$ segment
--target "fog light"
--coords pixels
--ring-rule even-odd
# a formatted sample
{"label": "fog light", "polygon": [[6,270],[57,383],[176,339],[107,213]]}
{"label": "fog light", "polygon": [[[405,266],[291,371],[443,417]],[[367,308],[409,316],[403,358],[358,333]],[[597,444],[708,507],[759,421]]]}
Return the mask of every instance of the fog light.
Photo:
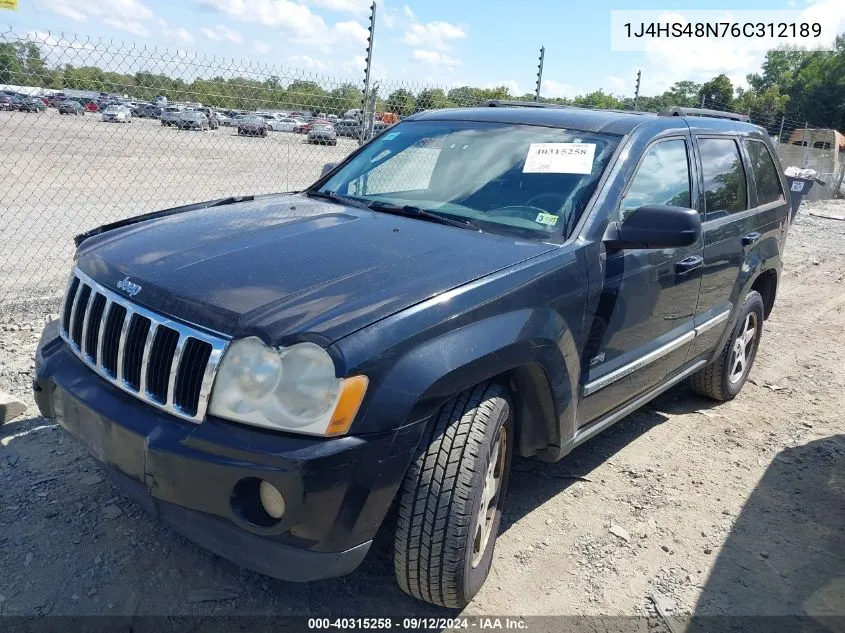
{"label": "fog light", "polygon": [[280,519],[283,515],[285,510],[285,501],[278,489],[268,482],[262,480],[260,485],[259,492],[261,502],[264,509],[270,516],[276,519]]}

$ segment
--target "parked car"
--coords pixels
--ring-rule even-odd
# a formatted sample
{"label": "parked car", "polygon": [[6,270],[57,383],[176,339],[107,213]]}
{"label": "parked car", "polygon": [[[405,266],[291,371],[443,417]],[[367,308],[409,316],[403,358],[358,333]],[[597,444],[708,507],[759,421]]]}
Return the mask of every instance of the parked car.
{"label": "parked car", "polygon": [[41,99],[37,97],[28,97],[20,100],[18,104],[17,109],[22,112],[41,112],[45,111],[47,107]]}
{"label": "parked car", "polygon": [[19,103],[17,99],[13,97],[8,95],[2,94],[0,97],[0,111],[9,111],[16,110]]}
{"label": "parked car", "polygon": [[175,124],[178,128],[186,130],[198,130],[202,131],[210,129],[209,119],[203,111],[195,110],[185,110],[181,112],[180,117],[176,120]]}
{"label": "parked car", "polygon": [[303,119],[297,119],[298,122],[294,124],[293,132],[297,133],[306,134],[308,133],[311,127],[311,122]]}
{"label": "parked car", "polygon": [[695,392],[721,402],[738,396],[753,366],[766,319],[773,309],[789,225],[788,184],[764,128],[706,110],[671,108],[657,115],[491,102],[494,107],[426,111],[412,115],[344,160],[302,192],[210,201],[112,223],[76,237],[78,247],[60,317],[46,327],[36,352],[33,394],[40,411],[76,436],[140,505],[215,553],[270,576],[302,582],[351,572],[361,563],[391,508],[395,574],[401,588],[416,598],[459,610],[481,587],[491,567],[513,456],[554,462],[686,378]]}
{"label": "parked car", "polygon": [[67,100],[66,96],[63,92],[59,92],[51,95],[47,97],[46,105],[49,107],[57,107],[62,101]]}
{"label": "parked car", "polygon": [[182,113],[186,108],[183,106],[170,105],[163,108],[160,120],[162,126],[171,126],[176,125]]}
{"label": "parked car", "polygon": [[245,135],[266,137],[268,133],[267,122],[263,117],[256,115],[249,115],[239,118],[236,123],[238,135]]}
{"label": "parked car", "polygon": [[138,104],[132,109],[133,115],[142,118],[160,118],[163,109],[159,106],[151,103],[145,103],[143,104]]}
{"label": "parked car", "polygon": [[337,145],[337,135],[334,126],[327,122],[325,123],[314,123],[308,133],[307,140],[310,143],[314,143],[328,145]]}
{"label": "parked car", "polygon": [[99,107],[97,103],[93,101],[88,101],[90,102],[85,103],[85,109],[90,112],[94,112],[95,113],[99,111]]}
{"label": "parked car", "polygon": [[220,125],[220,119],[218,115],[217,111],[212,108],[208,107],[201,107],[196,110],[203,113],[206,117],[208,121],[209,125],[209,129],[214,130],[218,129]]}
{"label": "parked car", "polygon": [[353,119],[342,119],[337,121],[334,125],[337,135],[340,136],[354,138],[359,138],[361,133],[361,122]]}
{"label": "parked car", "polygon": [[127,106],[121,105],[109,105],[102,113],[102,121],[107,122],[131,122],[132,118],[131,110]]}
{"label": "parked car", "polygon": [[84,107],[79,101],[71,100],[65,100],[60,102],[56,106],[59,114],[84,115],[85,111],[86,111]]}
{"label": "parked car", "polygon": [[255,113],[265,119],[267,124],[268,130],[275,131],[292,132],[297,124],[297,120],[290,117],[286,117],[273,113]]}

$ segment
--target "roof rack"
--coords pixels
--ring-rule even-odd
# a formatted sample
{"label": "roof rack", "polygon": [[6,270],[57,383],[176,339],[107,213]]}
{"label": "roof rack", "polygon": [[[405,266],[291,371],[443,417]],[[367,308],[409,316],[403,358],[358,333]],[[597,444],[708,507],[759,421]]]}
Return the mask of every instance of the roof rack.
{"label": "roof rack", "polygon": [[558,104],[543,103],[531,101],[505,100],[492,99],[484,101],[479,105],[482,107],[517,107],[538,108],[561,109],[565,109],[572,108],[573,106]]}
{"label": "roof rack", "polygon": [[746,115],[735,113],[708,109],[671,106],[659,111],[658,116],[701,116],[715,118],[727,119],[744,122],[750,122],[750,118]]}

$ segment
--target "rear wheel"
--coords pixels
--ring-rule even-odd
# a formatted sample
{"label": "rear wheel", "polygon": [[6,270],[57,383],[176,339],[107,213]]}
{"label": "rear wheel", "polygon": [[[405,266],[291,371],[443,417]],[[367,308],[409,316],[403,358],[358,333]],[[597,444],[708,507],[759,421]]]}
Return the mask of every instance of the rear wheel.
{"label": "rear wheel", "polygon": [[421,600],[452,608],[461,608],[471,600],[481,587],[489,573],[506,490],[513,442],[511,401],[507,389],[499,384],[483,383],[455,397],[443,406],[432,423],[420,453],[406,474],[400,495],[394,550],[394,565],[399,585],[404,591]]}
{"label": "rear wheel", "polygon": [[730,336],[716,361],[699,371],[690,378],[690,386],[697,393],[720,401],[731,400],[740,392],[747,379],[756,356],[763,329],[764,306],[761,295],[756,291],[751,291],[746,296],[737,313],[737,318]]}

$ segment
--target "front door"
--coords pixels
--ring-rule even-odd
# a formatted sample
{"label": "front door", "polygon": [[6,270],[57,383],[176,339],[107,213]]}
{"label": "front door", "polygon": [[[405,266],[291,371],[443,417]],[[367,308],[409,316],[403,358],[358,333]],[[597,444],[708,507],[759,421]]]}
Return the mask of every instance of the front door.
{"label": "front door", "polygon": [[[584,356],[582,399],[579,409],[579,425],[588,424],[654,386],[683,364],[691,339],[703,265],[703,242],[684,248],[611,251],[607,254],[603,287],[594,290],[599,293]],[[656,140],[645,152],[630,182],[615,219],[621,221],[636,208],[646,205],[670,205],[696,208],[697,202],[693,192],[693,163],[690,159],[690,139],[685,135]]]}

